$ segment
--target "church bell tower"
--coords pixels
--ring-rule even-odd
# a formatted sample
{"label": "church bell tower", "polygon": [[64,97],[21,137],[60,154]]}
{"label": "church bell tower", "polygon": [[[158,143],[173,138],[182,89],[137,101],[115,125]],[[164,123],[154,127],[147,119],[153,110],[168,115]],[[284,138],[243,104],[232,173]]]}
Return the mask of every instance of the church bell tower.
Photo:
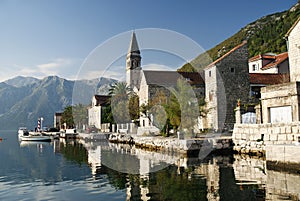
{"label": "church bell tower", "polygon": [[140,52],[137,41],[135,32],[133,32],[131,38],[131,40],[127,55],[126,60],[126,82],[128,86],[134,90],[137,89],[139,89],[140,80],[141,66],[141,59]]}

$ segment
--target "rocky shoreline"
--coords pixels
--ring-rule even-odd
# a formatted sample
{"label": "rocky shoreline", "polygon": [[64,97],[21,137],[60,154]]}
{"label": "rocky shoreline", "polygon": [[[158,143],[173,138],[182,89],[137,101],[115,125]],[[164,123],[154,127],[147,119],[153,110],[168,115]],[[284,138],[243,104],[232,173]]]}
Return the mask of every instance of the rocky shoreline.
{"label": "rocky shoreline", "polygon": [[142,136],[123,134],[114,133],[109,136],[109,142],[116,143],[131,144],[138,148],[153,151],[176,152],[187,155],[192,155],[200,151],[204,154],[224,150],[229,151],[233,151],[233,144],[231,138],[227,137],[217,137],[213,136],[191,139],[180,139],[173,137],[168,137],[154,136],[156,137],[148,136]]}

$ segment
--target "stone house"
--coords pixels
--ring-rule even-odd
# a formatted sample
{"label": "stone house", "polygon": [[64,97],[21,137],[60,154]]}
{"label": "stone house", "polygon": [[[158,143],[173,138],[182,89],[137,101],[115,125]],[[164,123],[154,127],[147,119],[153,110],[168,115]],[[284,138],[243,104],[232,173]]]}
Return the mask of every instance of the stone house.
{"label": "stone house", "polygon": [[264,87],[261,88],[261,100],[260,104],[256,106],[256,124],[241,124],[241,114],[239,106],[236,110],[236,117],[237,121],[234,127],[233,135],[234,149],[239,152],[244,153],[261,153],[266,155],[266,161],[278,164],[283,162],[284,164],[289,163],[299,163],[299,157],[300,147],[298,146],[300,141],[300,127],[299,123],[300,119],[300,72],[299,68],[300,62],[300,17],[286,34],[286,35],[289,58],[290,82],[276,84]]}
{"label": "stone house", "polygon": [[253,57],[249,59],[249,73],[262,73],[267,74],[265,73],[280,74],[289,73],[289,68],[288,51],[277,55],[272,53],[262,54]]}
{"label": "stone house", "polygon": [[290,72],[290,82],[288,83],[265,87],[261,91],[262,123],[285,123],[298,122],[300,119],[300,109],[299,105],[300,101],[300,72],[299,68],[300,64],[300,17],[286,34],[288,52],[289,56]]}
{"label": "stone house", "polygon": [[249,97],[250,86],[249,82],[248,65],[248,55],[247,42],[243,42],[215,61],[209,65],[204,69],[205,79],[205,97],[207,104],[208,111],[207,120],[207,128],[213,128],[220,131],[224,129],[227,130],[232,130],[235,120],[234,110],[239,99],[242,102],[247,102]]}
{"label": "stone house", "polygon": [[88,125],[90,126],[94,126],[99,129],[101,129],[101,120],[102,112],[103,108],[109,104],[109,100],[111,96],[101,95],[94,95],[92,98],[92,104],[90,108],[88,110]]}

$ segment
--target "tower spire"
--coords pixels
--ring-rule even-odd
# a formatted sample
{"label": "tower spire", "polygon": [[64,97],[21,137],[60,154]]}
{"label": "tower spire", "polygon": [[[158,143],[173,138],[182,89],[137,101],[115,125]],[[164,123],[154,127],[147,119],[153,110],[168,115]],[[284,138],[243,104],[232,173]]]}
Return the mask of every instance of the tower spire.
{"label": "tower spire", "polygon": [[141,57],[135,32],[133,30],[130,43],[126,59],[126,81],[130,88],[131,87],[132,89],[136,88],[139,89],[140,80],[141,66]]}
{"label": "tower spire", "polygon": [[132,32],[132,33],[130,45],[128,50],[128,54],[131,53],[136,53],[140,54],[140,52],[137,41],[135,31]]}

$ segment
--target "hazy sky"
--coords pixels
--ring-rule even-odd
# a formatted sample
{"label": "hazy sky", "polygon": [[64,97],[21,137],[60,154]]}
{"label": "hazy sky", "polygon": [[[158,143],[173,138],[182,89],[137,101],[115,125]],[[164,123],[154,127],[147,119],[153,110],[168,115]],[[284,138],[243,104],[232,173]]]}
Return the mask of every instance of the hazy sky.
{"label": "hazy sky", "polygon": [[[213,47],[238,31],[247,24],[265,15],[286,10],[295,4],[298,0],[253,0],[249,1],[233,0],[213,0],[207,1],[193,0],[189,1],[161,0],[65,0],[0,0],[0,66],[1,70],[0,77],[1,81],[20,75],[41,78],[50,75],[57,75],[64,78],[75,79],[80,67],[88,55],[99,45],[122,33],[145,28],[159,28],[173,31],[188,37],[207,50]],[[143,65],[160,64],[154,59],[146,59],[143,54]],[[118,65],[125,64],[124,58],[119,58]],[[166,57],[162,56],[155,59],[163,60]],[[129,34],[125,42],[129,45]],[[108,54],[115,54],[111,50]],[[141,37],[137,34],[139,42]]]}

